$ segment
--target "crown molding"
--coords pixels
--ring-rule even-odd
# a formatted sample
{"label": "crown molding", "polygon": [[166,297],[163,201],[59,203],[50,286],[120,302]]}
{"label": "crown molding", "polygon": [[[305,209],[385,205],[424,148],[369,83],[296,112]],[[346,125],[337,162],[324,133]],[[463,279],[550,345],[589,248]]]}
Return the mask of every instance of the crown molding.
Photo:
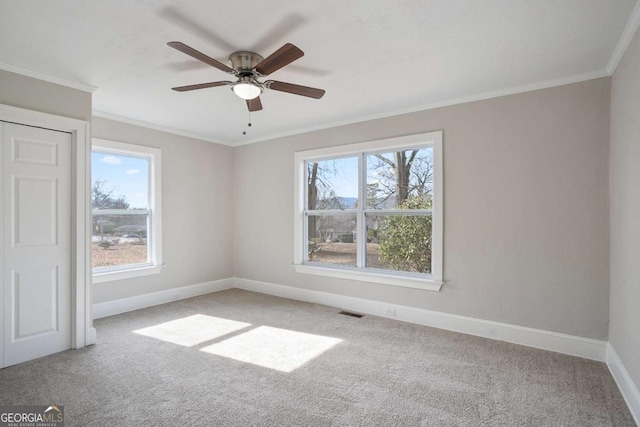
{"label": "crown molding", "polygon": [[606,70],[598,70],[596,71],[588,72],[540,82],[528,84],[461,97],[454,98],[397,110],[365,116],[361,116],[346,120],[326,123],[321,125],[303,128],[268,136],[235,143],[229,145],[238,146],[247,145],[310,132],[374,120],[434,109],[490,99],[554,87],[611,76]]}
{"label": "crown molding", "polygon": [[149,129],[163,132],[171,134],[200,140],[227,146],[235,146],[229,142],[217,140],[207,136],[168,127],[158,125],[148,122],[142,121],[97,110],[92,110],[92,116],[105,119],[116,121]]}
{"label": "crown molding", "polygon": [[616,69],[634,36],[640,26],[640,1],[638,1],[635,6],[619,40],[609,60],[606,70],[609,75],[613,75]]}
{"label": "crown molding", "polygon": [[48,82],[67,87],[90,93],[93,93],[98,88],[93,86],[68,80],[46,74],[20,67],[11,64],[0,62],[0,70],[2,70]]}
{"label": "crown molding", "polygon": [[237,147],[320,130],[391,117],[422,111],[485,100],[559,86],[611,76],[605,69],[591,72],[573,75],[551,80],[523,85],[462,97],[454,98],[378,114],[357,117],[341,121],[330,122],[319,125],[270,135],[245,141],[236,142],[217,140],[211,137],[177,129],[166,127],[97,110],[93,110],[93,116],[112,120],[173,134],[197,139],[222,145]]}

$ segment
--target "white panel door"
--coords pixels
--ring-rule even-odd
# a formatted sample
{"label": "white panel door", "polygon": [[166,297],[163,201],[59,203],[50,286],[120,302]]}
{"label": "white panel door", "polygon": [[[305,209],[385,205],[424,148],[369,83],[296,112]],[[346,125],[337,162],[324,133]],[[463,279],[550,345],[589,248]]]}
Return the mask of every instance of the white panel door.
{"label": "white panel door", "polygon": [[0,122],[2,129],[3,198],[2,202],[3,226],[2,235],[3,281],[3,366],[8,366],[71,348],[71,285],[70,281],[71,253],[71,134],[4,122]]}

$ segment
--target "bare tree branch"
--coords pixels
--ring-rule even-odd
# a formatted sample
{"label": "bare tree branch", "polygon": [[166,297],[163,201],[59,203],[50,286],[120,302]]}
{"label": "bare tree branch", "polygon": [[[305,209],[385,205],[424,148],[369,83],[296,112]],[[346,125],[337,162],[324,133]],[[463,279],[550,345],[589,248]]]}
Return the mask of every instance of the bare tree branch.
{"label": "bare tree branch", "polygon": [[411,167],[414,160],[419,150],[413,150],[407,163],[407,169],[411,170]]}
{"label": "bare tree branch", "polygon": [[392,161],[386,158],[380,154],[374,154],[374,156],[385,163],[386,163],[395,169],[396,168],[396,164]]}

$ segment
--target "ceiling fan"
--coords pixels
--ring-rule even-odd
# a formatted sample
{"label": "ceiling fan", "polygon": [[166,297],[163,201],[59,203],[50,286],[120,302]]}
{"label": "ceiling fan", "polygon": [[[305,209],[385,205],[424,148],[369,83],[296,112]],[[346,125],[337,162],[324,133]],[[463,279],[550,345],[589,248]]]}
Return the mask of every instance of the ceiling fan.
{"label": "ceiling fan", "polygon": [[305,55],[298,47],[290,43],[286,44],[266,58],[254,52],[240,51],[232,53],[229,57],[230,67],[178,41],[166,43],[171,47],[180,51],[213,67],[238,77],[236,82],[221,81],[197,84],[171,88],[176,91],[181,92],[221,86],[230,86],[235,94],[246,101],[249,111],[257,111],[262,110],[260,96],[264,89],[268,89],[319,99],[325,94],[325,90],[272,80],[262,82],[258,79],[267,76]]}

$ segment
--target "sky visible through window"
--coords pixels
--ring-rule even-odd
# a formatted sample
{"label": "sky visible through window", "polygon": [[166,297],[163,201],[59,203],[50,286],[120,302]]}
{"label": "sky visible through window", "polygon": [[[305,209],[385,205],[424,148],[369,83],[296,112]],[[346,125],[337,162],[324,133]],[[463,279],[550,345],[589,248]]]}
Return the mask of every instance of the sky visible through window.
{"label": "sky visible through window", "polygon": [[347,157],[326,161],[321,161],[320,164],[323,169],[323,174],[333,190],[336,192],[335,196],[349,198],[358,198],[358,157]]}
{"label": "sky visible through window", "polygon": [[106,191],[113,190],[113,197],[124,196],[126,201],[129,205],[129,209],[148,209],[149,190],[148,185],[149,175],[149,160],[141,158],[96,152],[92,152],[91,160],[92,176],[92,184],[99,180],[104,181],[104,187]]}
{"label": "sky visible through window", "polygon": [[[321,170],[322,178],[335,193],[335,197],[350,198],[358,198],[358,157],[344,157],[330,160],[319,160]],[[393,171],[387,167],[380,168],[375,166],[370,159],[374,155],[368,155],[367,168],[367,184],[372,184],[382,181],[389,181],[389,173]],[[430,163],[433,161],[433,148],[422,148],[417,160],[427,159]],[[393,152],[379,154],[393,163],[395,160]],[[409,157],[410,150],[406,150]]]}

